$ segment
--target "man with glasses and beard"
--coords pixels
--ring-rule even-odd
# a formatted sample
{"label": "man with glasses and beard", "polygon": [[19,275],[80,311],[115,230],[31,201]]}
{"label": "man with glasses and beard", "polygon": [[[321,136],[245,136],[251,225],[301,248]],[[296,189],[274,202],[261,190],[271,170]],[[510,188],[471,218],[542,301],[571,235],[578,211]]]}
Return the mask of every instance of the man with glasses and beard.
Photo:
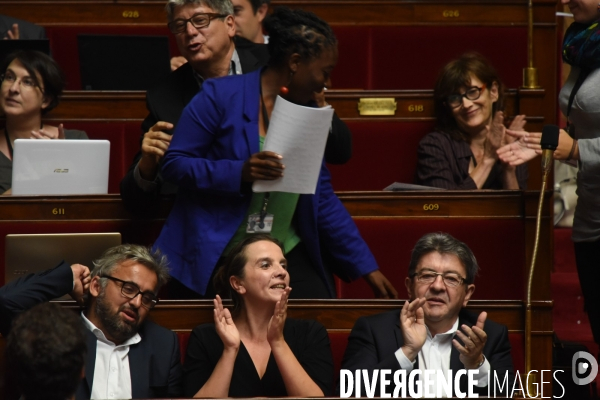
{"label": "man with glasses and beard", "polygon": [[[409,373],[414,370],[433,370],[443,372],[446,377],[450,369],[453,373],[452,378],[461,370],[475,370],[474,378],[478,383],[471,389],[480,395],[488,395],[488,376],[493,386],[494,372],[501,382],[507,375],[509,387],[513,386],[514,376],[510,345],[507,327],[487,320],[487,313],[483,312],[478,316],[465,309],[475,289],[474,280],[479,268],[474,255],[467,245],[446,233],[430,233],[419,239],[412,252],[408,273],[405,283],[411,302],[406,301],[401,310],[359,318],[352,329],[342,364],[342,369],[350,370],[353,376],[356,370],[368,370],[371,377],[374,370],[391,370],[386,393],[392,393],[395,387],[393,376],[395,371],[404,370],[408,381]],[[462,375],[459,388],[452,384],[453,397],[459,390],[464,394],[469,392],[467,376]],[[439,383],[434,381],[428,390],[435,397]],[[375,395],[380,396],[380,380],[377,380]],[[424,391],[423,375],[418,378]],[[360,392],[366,396],[364,381]],[[341,387],[342,392],[346,392],[349,387]],[[423,397],[431,397],[425,393]]]}
{"label": "man with glasses and beard", "polygon": [[143,398],[176,397],[181,395],[181,371],[179,346],[176,334],[145,319],[158,300],[157,293],[169,278],[165,257],[151,252],[143,246],[131,245],[121,245],[109,249],[94,263],[89,290],[85,300],[85,309],[81,315],[88,330],[87,338],[88,354],[85,367],[85,376],[77,392],[77,399]]}
{"label": "man with glasses and beard", "polygon": [[76,392],[76,400],[93,399],[153,398],[177,397],[182,395],[182,374],[178,339],[174,332],[145,320],[149,312],[158,302],[157,293],[169,278],[165,257],[142,246],[126,244],[108,249],[95,263],[91,274],[87,267],[77,264],[70,266],[63,262],[57,267],[39,274],[31,274],[10,283],[0,289],[0,334],[7,336],[12,321],[17,315],[41,303],[70,293],[75,300],[81,301],[83,296],[84,309],[81,315],[86,331],[87,356],[85,362],[85,375]]}

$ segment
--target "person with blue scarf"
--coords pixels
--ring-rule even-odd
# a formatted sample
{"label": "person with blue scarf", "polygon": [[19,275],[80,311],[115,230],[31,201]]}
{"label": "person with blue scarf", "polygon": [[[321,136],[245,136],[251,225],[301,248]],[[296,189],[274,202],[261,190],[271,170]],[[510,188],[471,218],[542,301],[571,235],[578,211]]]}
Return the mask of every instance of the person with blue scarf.
{"label": "person with blue scarf", "polygon": [[[600,292],[597,287],[600,277],[600,209],[598,205],[600,201],[600,97],[597,92],[600,85],[600,6],[597,0],[561,0],[562,4],[569,6],[575,22],[571,24],[565,34],[562,53],[563,61],[571,66],[570,74],[559,95],[559,101],[562,112],[567,116],[567,127],[560,130],[558,147],[554,152],[555,159],[574,164],[578,164],[577,187],[578,200],[574,215],[572,239],[574,243],[577,267],[585,303],[595,342],[600,344]],[[499,156],[503,161],[516,165],[526,162],[540,154],[540,133],[509,132],[517,136],[521,139],[498,150]]]}

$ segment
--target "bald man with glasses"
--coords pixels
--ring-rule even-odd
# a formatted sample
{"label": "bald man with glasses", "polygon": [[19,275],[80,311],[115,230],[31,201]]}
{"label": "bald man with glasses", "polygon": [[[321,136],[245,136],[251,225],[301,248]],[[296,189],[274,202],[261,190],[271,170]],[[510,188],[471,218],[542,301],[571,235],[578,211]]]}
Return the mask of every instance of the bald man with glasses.
{"label": "bald man with glasses", "polygon": [[[403,369],[407,374],[414,370],[431,370],[442,371],[445,375],[451,369],[454,377],[461,370],[473,370],[477,383],[472,390],[480,395],[488,395],[488,377],[496,374],[501,380],[508,376],[508,382],[512,387],[514,376],[510,345],[507,328],[487,319],[487,312],[476,315],[464,309],[475,290],[474,280],[479,268],[475,257],[466,244],[445,233],[431,233],[422,237],[414,247],[405,284],[410,298],[400,310],[361,318],[356,323],[351,333],[341,368],[352,371],[367,369],[371,376],[373,371],[387,369],[393,373]],[[462,375],[459,387],[453,386],[453,395],[457,396],[457,391],[468,393],[468,376]],[[436,394],[437,387],[435,383],[429,390]],[[391,394],[394,388],[393,382],[386,391]],[[377,386],[376,396],[380,396],[380,386]]]}

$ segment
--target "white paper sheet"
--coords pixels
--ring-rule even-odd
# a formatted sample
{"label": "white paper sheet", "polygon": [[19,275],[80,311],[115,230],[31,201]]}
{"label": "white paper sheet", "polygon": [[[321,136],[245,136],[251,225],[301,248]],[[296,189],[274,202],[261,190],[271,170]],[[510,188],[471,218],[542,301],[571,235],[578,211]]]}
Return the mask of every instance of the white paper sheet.
{"label": "white paper sheet", "polygon": [[296,105],[278,96],[272,114],[264,144],[263,151],[272,151],[283,156],[282,162],[285,166],[283,177],[272,181],[260,180],[253,183],[253,192],[265,192],[274,191],[305,194],[314,194],[316,189],[322,161],[334,110],[329,106],[321,108],[313,108]]}

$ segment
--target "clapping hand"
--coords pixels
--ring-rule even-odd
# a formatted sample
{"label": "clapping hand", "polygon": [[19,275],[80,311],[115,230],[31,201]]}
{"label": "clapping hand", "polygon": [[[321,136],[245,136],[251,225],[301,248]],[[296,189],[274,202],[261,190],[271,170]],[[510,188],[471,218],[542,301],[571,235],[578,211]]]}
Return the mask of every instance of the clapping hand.
{"label": "clapping hand", "polygon": [[426,298],[418,298],[410,302],[406,301],[400,313],[400,323],[404,340],[404,345],[402,348],[404,354],[410,361],[414,361],[425,342],[427,335],[427,328],[425,324],[423,306],[426,302]]}
{"label": "clapping hand", "polygon": [[240,343],[240,335],[238,330],[234,323],[229,309],[223,307],[221,296],[217,295],[213,301],[214,307],[214,316],[215,328],[224,345],[224,349],[233,349],[235,350],[239,349]]}
{"label": "clapping hand", "polygon": [[467,369],[477,369],[484,361],[483,350],[487,340],[487,334],[483,329],[487,316],[487,312],[482,312],[479,316],[475,325],[471,327],[462,324],[461,329],[456,331],[456,335],[460,338],[463,344],[454,338],[452,342],[454,346],[460,353],[460,361],[464,364]]}
{"label": "clapping hand", "polygon": [[268,325],[267,338],[268,342],[272,345],[277,342],[284,340],[283,335],[283,330],[285,323],[287,315],[287,309],[289,294],[292,289],[288,285],[284,290],[279,301],[275,305],[273,316],[271,318]]}

